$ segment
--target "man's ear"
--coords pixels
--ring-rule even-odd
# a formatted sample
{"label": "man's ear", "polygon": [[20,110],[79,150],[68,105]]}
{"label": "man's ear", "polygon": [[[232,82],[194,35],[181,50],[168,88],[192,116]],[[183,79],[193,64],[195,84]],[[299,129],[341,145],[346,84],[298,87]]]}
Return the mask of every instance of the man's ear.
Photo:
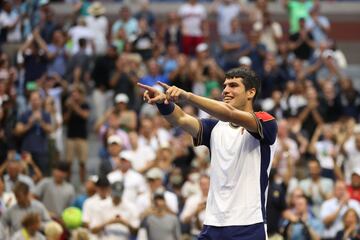
{"label": "man's ear", "polygon": [[254,98],[256,94],[256,89],[254,88],[252,88],[246,91],[247,95],[247,99],[250,100]]}

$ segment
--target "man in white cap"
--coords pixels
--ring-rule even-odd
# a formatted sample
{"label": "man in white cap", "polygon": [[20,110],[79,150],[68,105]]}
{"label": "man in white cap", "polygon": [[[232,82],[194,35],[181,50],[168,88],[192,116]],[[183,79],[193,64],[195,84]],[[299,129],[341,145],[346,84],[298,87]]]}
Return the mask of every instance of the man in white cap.
{"label": "man in white cap", "polygon": [[138,196],[146,191],[146,185],[144,177],[140,174],[132,169],[132,162],[136,160],[133,155],[130,151],[122,151],[120,154],[120,161],[118,167],[107,175],[108,178],[111,184],[117,181],[124,181],[124,198],[132,202],[135,202]]}

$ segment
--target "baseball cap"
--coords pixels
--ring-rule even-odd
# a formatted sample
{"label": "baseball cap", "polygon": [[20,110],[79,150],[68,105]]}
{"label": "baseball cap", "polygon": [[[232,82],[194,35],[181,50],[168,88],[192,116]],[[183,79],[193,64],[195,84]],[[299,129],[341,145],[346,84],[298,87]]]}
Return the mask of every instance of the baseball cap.
{"label": "baseball cap", "polygon": [[112,192],[111,190],[111,195],[115,197],[122,197],[124,190],[124,185],[122,181],[118,181],[114,182],[111,186]]}
{"label": "baseball cap", "polygon": [[112,135],[108,137],[107,142],[109,144],[115,144],[122,145],[122,141],[120,137],[117,135]]}
{"label": "baseball cap", "polygon": [[127,95],[123,93],[120,93],[116,95],[115,99],[115,103],[128,103],[129,101],[129,99]]}
{"label": "baseball cap", "polygon": [[198,44],[196,48],[196,52],[202,52],[208,50],[208,44],[204,43],[199,43],[201,44]]}
{"label": "baseball cap", "polygon": [[164,174],[160,168],[151,168],[146,174],[146,178],[149,179],[161,179],[161,181],[164,177]]}
{"label": "baseball cap", "polygon": [[244,65],[251,66],[252,62],[250,58],[248,56],[244,56],[239,59],[239,63],[240,65]]}
{"label": "baseball cap", "polygon": [[110,183],[107,177],[105,176],[100,176],[97,181],[96,184],[97,187],[109,187],[110,185]]}
{"label": "baseball cap", "polygon": [[123,159],[128,160],[126,161],[133,162],[134,160],[134,156],[132,152],[128,150],[125,150],[120,153],[120,158]]}

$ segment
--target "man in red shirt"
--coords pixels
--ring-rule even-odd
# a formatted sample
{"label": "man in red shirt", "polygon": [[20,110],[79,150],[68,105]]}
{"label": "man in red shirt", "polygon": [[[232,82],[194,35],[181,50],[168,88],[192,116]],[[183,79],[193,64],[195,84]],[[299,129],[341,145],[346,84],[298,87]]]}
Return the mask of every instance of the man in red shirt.
{"label": "man in red shirt", "polygon": [[352,173],[351,178],[351,185],[348,186],[347,189],[351,199],[352,199],[356,200],[360,202],[360,168],[355,168]]}

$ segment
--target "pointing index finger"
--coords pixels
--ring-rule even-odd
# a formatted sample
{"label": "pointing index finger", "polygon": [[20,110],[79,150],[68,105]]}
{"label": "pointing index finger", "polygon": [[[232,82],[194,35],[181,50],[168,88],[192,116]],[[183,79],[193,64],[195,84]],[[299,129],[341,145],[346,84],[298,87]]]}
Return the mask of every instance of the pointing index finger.
{"label": "pointing index finger", "polygon": [[138,86],[146,90],[154,92],[155,91],[156,91],[153,87],[139,83],[137,83]]}
{"label": "pointing index finger", "polygon": [[158,84],[166,89],[166,90],[170,88],[170,86],[165,83],[158,81],[157,80],[157,84]]}

